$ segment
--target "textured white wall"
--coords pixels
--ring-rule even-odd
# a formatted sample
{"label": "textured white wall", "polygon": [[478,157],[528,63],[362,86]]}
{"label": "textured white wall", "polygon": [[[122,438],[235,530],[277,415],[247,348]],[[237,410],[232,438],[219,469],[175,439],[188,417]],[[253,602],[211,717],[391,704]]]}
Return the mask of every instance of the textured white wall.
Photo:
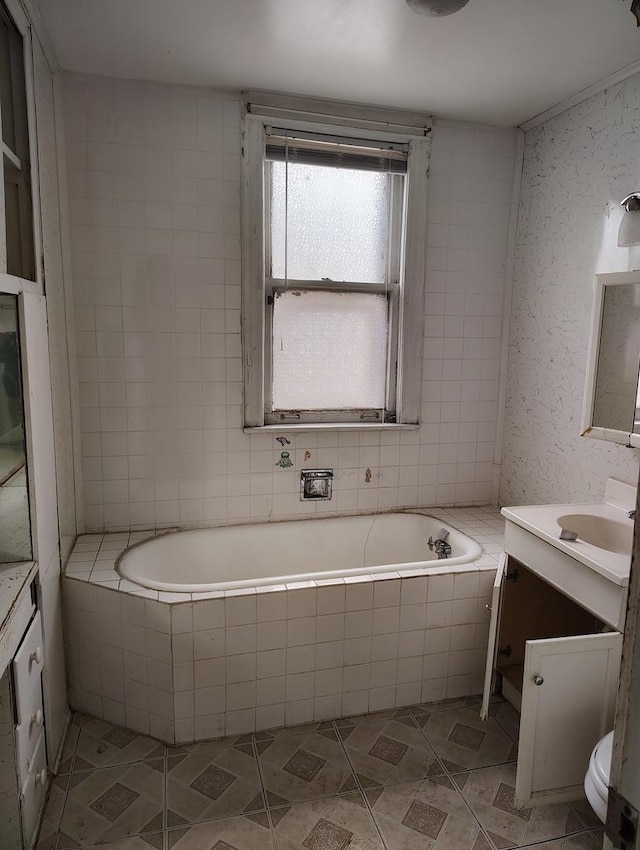
{"label": "textured white wall", "polygon": [[506,413],[500,503],[515,504],[600,500],[606,479],[610,475],[636,485],[638,473],[638,451],[580,436],[581,416],[595,273],[640,269],[640,251],[617,248],[617,232],[621,214],[620,199],[638,188],[640,166],[640,76],[636,76],[585,101],[527,133],[519,215],[510,336]]}
{"label": "textured white wall", "polygon": [[[240,269],[240,102],[234,94],[68,75],[65,82],[65,128],[81,419],[86,529],[141,528],[283,518],[319,512],[349,512],[414,505],[488,504],[492,499],[493,461],[497,422],[505,256],[516,143],[516,131],[463,125],[435,127],[429,186],[428,270],[426,284],[423,386],[422,425],[419,431],[286,435],[292,444],[280,447],[273,434],[243,434],[241,427]],[[311,504],[298,500],[300,467],[333,467],[336,474],[333,501]],[[287,470],[276,466],[282,450],[288,450],[295,465]]]}

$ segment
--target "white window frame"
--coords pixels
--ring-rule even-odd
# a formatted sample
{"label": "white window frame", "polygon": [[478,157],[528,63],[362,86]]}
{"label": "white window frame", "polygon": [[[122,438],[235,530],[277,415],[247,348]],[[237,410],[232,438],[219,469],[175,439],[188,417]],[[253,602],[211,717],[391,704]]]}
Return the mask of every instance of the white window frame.
{"label": "white window frame", "polygon": [[[243,221],[242,280],[242,326],[244,393],[244,430],[382,429],[415,428],[419,423],[422,364],[422,339],[424,303],[427,180],[431,139],[429,118],[413,114],[275,96],[259,97],[260,106],[249,96],[243,116],[242,139],[242,217]],[[265,387],[269,365],[265,350],[269,319],[266,302],[268,291],[273,282],[266,278],[265,245],[267,226],[265,211],[265,130],[274,124],[288,131],[327,133],[327,124],[334,125],[333,133],[363,140],[406,142],[409,146],[405,218],[404,260],[401,272],[403,295],[398,299],[396,415],[396,423],[340,421],[340,417],[333,415],[330,422],[320,415],[271,424],[265,422]],[[295,282],[289,281],[290,288],[295,288]]]}
{"label": "white window frame", "polygon": [[[23,406],[32,553],[32,562],[39,562],[43,553],[55,551],[58,544],[57,513],[50,507],[56,504],[55,478],[50,471],[54,469],[53,428],[46,309],[44,294],[44,271],[40,200],[39,165],[36,128],[36,116],[32,34],[31,25],[19,0],[4,0],[4,5],[23,39],[24,74],[29,148],[32,219],[35,281],[7,273],[7,255],[5,215],[4,181],[0,182],[0,293],[17,296],[23,390]],[[6,149],[0,135],[0,154],[16,163],[11,151]]]}
{"label": "white window frame", "polygon": [[[27,122],[29,145],[29,158],[32,220],[30,224],[32,229],[35,275],[35,281],[40,292],[44,292],[43,252],[39,197],[39,164],[36,134],[36,119],[32,39],[32,31],[29,21],[19,0],[4,0],[4,5],[23,39],[23,49]],[[5,223],[4,180],[0,185],[0,273],[5,278],[14,277],[7,274],[7,253]],[[0,136],[0,149],[3,158],[7,157],[16,165],[16,158],[5,145]],[[16,282],[23,279],[15,277]],[[10,292],[9,288],[2,291]]]}

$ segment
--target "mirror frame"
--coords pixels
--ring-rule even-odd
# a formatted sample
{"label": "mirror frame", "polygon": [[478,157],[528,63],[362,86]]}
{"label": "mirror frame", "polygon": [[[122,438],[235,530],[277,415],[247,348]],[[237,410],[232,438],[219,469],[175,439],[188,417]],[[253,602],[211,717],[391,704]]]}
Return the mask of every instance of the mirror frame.
{"label": "mirror frame", "polygon": [[616,443],[627,447],[640,448],[640,435],[632,432],[606,428],[593,425],[593,416],[596,388],[598,361],[600,350],[600,339],[603,314],[605,288],[618,285],[640,284],[640,269],[635,271],[600,274],[595,275],[595,288],[590,331],[583,408],[581,435]]}

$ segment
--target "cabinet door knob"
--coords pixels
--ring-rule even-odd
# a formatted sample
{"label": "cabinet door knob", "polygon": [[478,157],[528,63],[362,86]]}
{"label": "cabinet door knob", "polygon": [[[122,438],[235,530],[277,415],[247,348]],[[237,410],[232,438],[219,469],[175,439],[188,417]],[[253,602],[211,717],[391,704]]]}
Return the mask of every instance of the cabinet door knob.
{"label": "cabinet door knob", "polygon": [[540,675],[536,675],[533,679],[535,685],[537,686],[541,686],[544,682],[544,678]]}
{"label": "cabinet door knob", "polygon": [[489,612],[493,611],[492,610],[492,606],[488,603],[486,604],[485,605],[485,610]]}
{"label": "cabinet door knob", "polygon": [[37,648],[30,653],[29,658],[30,662],[34,662],[39,665],[42,661],[42,649],[39,645]]}

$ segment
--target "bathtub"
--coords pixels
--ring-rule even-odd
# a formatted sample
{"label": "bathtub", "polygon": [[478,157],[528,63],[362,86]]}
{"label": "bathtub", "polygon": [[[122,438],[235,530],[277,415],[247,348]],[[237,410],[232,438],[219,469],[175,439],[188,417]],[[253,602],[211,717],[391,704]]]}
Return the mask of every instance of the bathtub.
{"label": "bathtub", "polygon": [[[76,709],[174,745],[379,711],[418,703],[481,693],[484,681],[492,588],[501,552],[504,521],[496,508],[461,509],[435,510],[436,519],[423,510],[164,533],[140,542],[144,532],[86,535],[78,538],[63,579],[63,587],[70,704]],[[450,531],[451,557],[438,561],[427,545],[429,537],[438,538],[443,527]],[[475,543],[454,527],[480,538]]]}
{"label": "bathtub", "polygon": [[[207,528],[167,533],[134,545],[121,554],[116,564],[116,570],[123,578],[150,589],[168,592],[201,593],[332,579],[406,571],[427,571],[431,569],[471,563],[480,557],[483,550],[477,542],[435,518],[421,514],[403,512]],[[448,532],[447,541],[452,553],[445,559],[440,559],[428,546],[429,538],[441,539],[443,527]]]}

